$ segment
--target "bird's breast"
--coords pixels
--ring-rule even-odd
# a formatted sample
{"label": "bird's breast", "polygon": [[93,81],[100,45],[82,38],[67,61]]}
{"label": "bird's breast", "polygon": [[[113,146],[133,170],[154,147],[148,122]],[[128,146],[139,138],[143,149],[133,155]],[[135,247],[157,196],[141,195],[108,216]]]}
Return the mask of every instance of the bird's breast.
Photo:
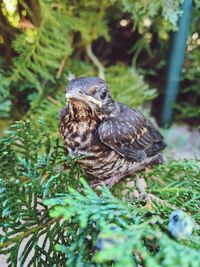
{"label": "bird's breast", "polygon": [[105,145],[101,143],[100,139],[98,137],[97,131],[99,122],[94,119],[90,119],[81,121],[70,120],[70,116],[61,123],[61,132],[70,154],[76,156],[76,155],[81,156],[92,156],[100,151],[105,150]]}
{"label": "bird's breast", "polygon": [[83,169],[88,175],[102,179],[117,175],[130,167],[130,163],[124,158],[100,141],[98,134],[98,128],[100,123],[98,120],[90,119],[86,121],[76,121],[70,120],[70,116],[66,116],[64,120],[62,120],[61,125],[61,133],[63,137],[65,143],[71,156],[77,158],[77,163],[79,163]]}

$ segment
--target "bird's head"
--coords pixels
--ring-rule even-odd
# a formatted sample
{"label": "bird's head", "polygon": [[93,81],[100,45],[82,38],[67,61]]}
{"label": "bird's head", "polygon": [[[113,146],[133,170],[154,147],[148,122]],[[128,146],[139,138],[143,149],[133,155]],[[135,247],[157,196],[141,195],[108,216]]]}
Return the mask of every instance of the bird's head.
{"label": "bird's head", "polygon": [[76,78],[69,81],[66,91],[66,95],[65,95],[69,103],[73,105],[77,105],[89,107],[93,110],[100,112],[104,112],[105,113],[109,111],[109,107],[111,107],[114,102],[114,101],[111,96],[107,85],[105,81],[99,78],[95,77],[82,77],[80,78]]}

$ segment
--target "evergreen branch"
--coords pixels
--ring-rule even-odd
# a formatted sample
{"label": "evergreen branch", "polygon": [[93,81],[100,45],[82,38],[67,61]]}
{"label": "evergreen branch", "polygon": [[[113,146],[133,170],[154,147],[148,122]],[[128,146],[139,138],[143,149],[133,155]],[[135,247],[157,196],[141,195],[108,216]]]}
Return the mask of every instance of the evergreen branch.
{"label": "evergreen branch", "polygon": [[48,222],[44,224],[41,224],[25,231],[22,233],[12,238],[8,238],[10,239],[2,243],[0,243],[0,249],[5,248],[15,243],[20,242],[25,238],[30,236],[31,235],[40,231],[41,230],[48,228],[48,227],[56,222],[60,221],[60,219],[59,218],[55,219],[52,219]]}
{"label": "evergreen branch", "polygon": [[[161,264],[165,267],[178,262],[177,266],[184,266],[184,262],[188,260],[191,267],[198,266],[200,241],[198,237],[200,228],[195,226],[194,236],[183,242],[174,240],[167,229],[169,214],[175,206],[188,212],[199,224],[200,218],[199,206],[199,162],[194,160],[186,161],[174,161],[158,166],[148,173],[142,172],[139,176],[146,178],[148,183],[147,192],[154,192],[156,199],[156,205],[152,205],[151,210],[147,207],[142,199],[130,199],[127,192],[124,202],[121,199],[124,185],[117,185],[112,194],[106,187],[102,187],[102,191],[98,194],[82,179],[78,179],[81,175],[79,170],[70,159],[66,156],[66,152],[59,142],[53,142],[49,136],[49,129],[42,120],[38,123],[28,120],[15,123],[7,137],[1,140],[0,151],[0,168],[3,176],[0,181],[0,204],[1,216],[0,225],[5,230],[1,238],[2,242],[0,246],[2,253],[9,255],[8,262],[16,265],[20,254],[20,263],[23,267],[31,252],[33,256],[28,264],[33,265],[37,262],[42,267],[46,264],[50,266],[65,266],[89,266],[94,265],[99,267],[112,265],[118,267],[139,265],[146,266],[157,266]],[[21,242],[27,240],[23,253],[19,250]],[[66,162],[70,167],[64,171],[61,165]],[[51,205],[50,215],[55,217],[52,221],[47,213]],[[133,194],[133,188],[129,186],[129,192]],[[41,244],[39,239],[43,235],[45,236]],[[58,252],[53,248],[57,245]],[[177,190],[167,190],[173,187]],[[187,257],[189,252],[193,256]],[[51,108],[56,106],[53,102]],[[49,242],[49,247],[44,246]],[[174,257],[170,259],[173,252]]]}
{"label": "evergreen branch", "polygon": [[[45,81],[49,81],[55,84],[55,80],[52,74],[58,69],[60,62],[61,58],[65,56],[70,54],[72,50],[70,43],[71,38],[69,35],[70,25],[68,20],[63,19],[64,23],[60,24],[58,18],[65,17],[65,13],[62,9],[56,8],[52,5],[48,3],[44,0],[39,1],[40,5],[40,9],[43,16],[39,26],[31,29],[31,33],[27,31],[25,31],[17,36],[17,37],[14,41],[14,46],[15,50],[19,53],[19,56],[14,60],[13,64],[12,73],[9,78],[12,83],[16,83],[19,78],[22,78],[28,82],[27,85],[30,86],[30,85],[37,90],[41,95],[43,90],[43,85]],[[61,37],[60,32],[63,32]],[[54,29],[50,31],[49,29]]]}
{"label": "evergreen branch", "polygon": [[[92,261],[87,261],[87,256],[82,254],[94,254],[92,263],[103,264],[109,263],[113,266],[136,266],[139,264],[143,266],[160,266],[161,261],[165,267],[171,260],[171,253],[174,249],[181,254],[174,254],[173,263],[177,262],[179,266],[183,266],[186,259],[192,267],[197,265],[200,261],[198,245],[200,240],[196,242],[192,237],[190,240],[190,246],[185,245],[175,241],[169,237],[166,228],[166,221],[164,217],[163,210],[160,206],[156,211],[151,213],[145,208],[138,208],[136,203],[129,204],[123,203],[118,199],[116,199],[104,186],[99,196],[82,180],[83,189],[81,193],[76,190],[72,189],[66,197],[62,198],[49,199],[45,203],[56,207],[51,211],[51,216],[63,218],[69,226],[67,231],[73,223],[75,230],[73,234],[69,232],[67,235],[70,240],[67,246],[59,247],[60,251],[66,254],[68,265],[76,266],[78,263],[77,258],[85,259],[84,262],[86,264]],[[87,236],[92,236],[93,246],[98,246],[98,251],[92,252],[90,238],[87,242]],[[186,256],[186,251],[195,256],[191,259]],[[164,205],[159,200],[157,204]],[[79,236],[75,233],[79,230]],[[72,234],[73,240],[69,238]],[[83,237],[84,243],[81,242]]]}

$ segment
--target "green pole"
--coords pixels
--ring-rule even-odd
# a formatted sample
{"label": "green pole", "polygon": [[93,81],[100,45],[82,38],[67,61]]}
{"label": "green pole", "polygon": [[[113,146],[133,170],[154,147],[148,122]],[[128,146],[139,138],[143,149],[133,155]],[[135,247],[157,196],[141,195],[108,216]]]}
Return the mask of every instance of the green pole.
{"label": "green pole", "polygon": [[190,26],[191,15],[192,11],[192,0],[184,0],[183,5],[183,13],[179,20],[178,26],[179,30],[174,33],[171,45],[171,50],[169,58],[169,62],[168,66],[166,83],[165,90],[164,104],[163,106],[161,122],[162,122],[162,126],[169,126],[172,120],[173,110],[174,105],[178,94],[181,70],[183,64],[187,38]]}

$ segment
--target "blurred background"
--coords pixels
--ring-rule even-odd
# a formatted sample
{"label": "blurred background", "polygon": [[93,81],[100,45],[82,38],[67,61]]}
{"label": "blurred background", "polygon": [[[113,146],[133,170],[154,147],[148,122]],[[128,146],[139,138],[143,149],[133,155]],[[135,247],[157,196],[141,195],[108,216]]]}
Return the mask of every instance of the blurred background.
{"label": "blurred background", "polygon": [[[69,71],[77,76],[99,76],[105,78],[108,83],[113,95],[117,100],[139,109],[148,116],[154,118],[160,126],[169,126],[173,121],[172,128],[162,131],[167,140],[169,154],[176,153],[178,157],[199,157],[200,139],[199,135],[200,107],[200,0],[193,1],[192,7],[186,6],[184,10],[182,0],[159,1],[155,0],[109,0],[89,1],[67,0],[2,0],[0,4],[0,126],[2,135],[15,120],[30,118],[33,123],[41,117],[45,119],[53,136],[58,135],[59,111],[65,104],[64,91],[67,84],[67,76]],[[173,59],[180,66],[181,71],[174,65],[178,74],[177,83],[172,90],[174,102],[170,103],[171,107],[167,104],[168,119],[163,119],[164,106],[170,81],[169,72],[171,71],[173,77]],[[182,58],[178,60],[175,47],[182,43],[182,52],[179,51]],[[185,37],[177,39],[177,33],[185,32]],[[185,25],[180,26],[180,20],[187,16]],[[179,88],[179,93],[175,92]],[[184,1],[188,3],[192,1]]]}

